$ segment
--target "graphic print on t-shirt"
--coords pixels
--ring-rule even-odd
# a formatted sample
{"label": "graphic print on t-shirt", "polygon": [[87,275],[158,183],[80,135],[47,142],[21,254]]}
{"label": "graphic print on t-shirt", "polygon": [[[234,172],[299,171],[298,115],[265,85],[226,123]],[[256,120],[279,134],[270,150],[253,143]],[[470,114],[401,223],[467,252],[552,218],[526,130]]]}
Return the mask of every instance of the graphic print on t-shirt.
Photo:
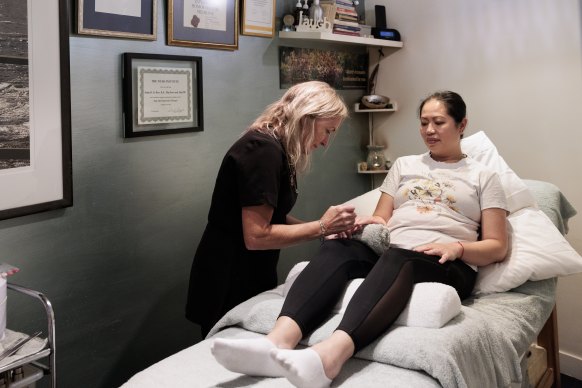
{"label": "graphic print on t-shirt", "polygon": [[428,213],[435,210],[434,204],[439,203],[445,205],[455,212],[459,212],[459,210],[456,206],[455,189],[454,185],[449,181],[445,181],[425,179],[414,179],[404,184],[408,187],[403,191],[403,196],[418,202],[417,209],[418,213]]}

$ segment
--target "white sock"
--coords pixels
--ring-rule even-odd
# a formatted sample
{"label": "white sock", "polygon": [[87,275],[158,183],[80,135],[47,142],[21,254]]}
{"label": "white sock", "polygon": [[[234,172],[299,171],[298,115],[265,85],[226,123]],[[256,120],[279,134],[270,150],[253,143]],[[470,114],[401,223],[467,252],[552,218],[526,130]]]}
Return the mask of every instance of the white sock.
{"label": "white sock", "polygon": [[296,350],[278,349],[276,348],[270,352],[272,358],[285,368],[285,377],[295,386],[301,388],[326,388],[330,386],[332,380],[328,378],[325,374],[321,358],[315,351],[309,348],[300,350]]}
{"label": "white sock", "polygon": [[229,370],[235,372],[253,376],[280,377],[284,376],[284,371],[282,367],[270,357],[269,351],[277,348],[271,341],[266,338],[246,339],[226,339],[216,338],[211,347],[211,352],[219,363]]}

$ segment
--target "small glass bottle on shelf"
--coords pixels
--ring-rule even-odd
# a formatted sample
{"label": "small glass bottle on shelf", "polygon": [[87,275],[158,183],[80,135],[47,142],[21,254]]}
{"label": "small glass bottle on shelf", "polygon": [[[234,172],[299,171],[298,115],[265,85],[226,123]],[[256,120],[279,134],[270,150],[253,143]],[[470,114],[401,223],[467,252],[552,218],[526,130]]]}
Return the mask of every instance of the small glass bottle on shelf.
{"label": "small glass bottle on shelf", "polygon": [[386,170],[386,160],[383,151],[385,148],[385,146],[377,145],[367,145],[368,153],[366,162],[367,164],[367,169],[370,171],[375,171]]}

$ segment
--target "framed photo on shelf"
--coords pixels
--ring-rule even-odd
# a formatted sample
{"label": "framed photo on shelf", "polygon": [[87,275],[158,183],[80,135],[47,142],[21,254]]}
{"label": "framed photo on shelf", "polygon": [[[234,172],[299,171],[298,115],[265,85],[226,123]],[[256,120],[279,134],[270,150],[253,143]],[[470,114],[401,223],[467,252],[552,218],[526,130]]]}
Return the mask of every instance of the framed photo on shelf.
{"label": "framed photo on shelf", "polygon": [[179,46],[233,50],[238,49],[238,18],[238,0],[168,0],[168,44]]}
{"label": "framed photo on shelf", "polygon": [[157,0],[78,0],[77,9],[77,32],[80,34],[148,40],[156,40],[157,36]]}
{"label": "framed photo on shelf", "polygon": [[279,59],[280,73],[280,88],[285,89],[297,83],[314,80],[324,81],[336,89],[367,89],[368,55],[363,53],[348,51],[326,50],[318,49],[289,47],[279,46],[280,55]]}
{"label": "framed photo on shelf", "polygon": [[69,43],[69,16],[67,0],[33,0],[29,1],[12,1],[4,4],[0,18],[0,111],[2,115],[2,124],[0,128],[0,186],[2,190],[0,197],[0,219],[7,219],[70,206],[73,202],[72,183],[71,128]]}
{"label": "framed photo on shelf", "polygon": [[241,34],[246,35],[272,38],[274,37],[275,25],[275,14],[276,4],[275,0],[242,0],[242,25]]}
{"label": "framed photo on shelf", "polygon": [[202,58],[194,56],[185,56],[133,53],[123,53],[123,96],[124,134],[125,138],[200,131],[203,131],[202,67]]}

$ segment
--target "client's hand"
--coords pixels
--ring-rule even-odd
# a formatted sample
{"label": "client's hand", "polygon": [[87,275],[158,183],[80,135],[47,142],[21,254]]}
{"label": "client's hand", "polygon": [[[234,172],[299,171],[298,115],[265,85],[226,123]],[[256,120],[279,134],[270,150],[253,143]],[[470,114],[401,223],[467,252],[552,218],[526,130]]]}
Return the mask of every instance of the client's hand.
{"label": "client's hand", "polygon": [[417,247],[412,250],[424,253],[428,255],[433,255],[441,257],[439,263],[443,264],[448,261],[453,261],[460,257],[462,248],[459,243],[453,242],[455,243],[446,243],[448,244],[436,243],[428,244]]}
{"label": "client's hand", "polygon": [[357,216],[353,228],[347,232],[350,237],[353,234],[360,232],[366,225],[373,224],[377,224],[386,225],[386,221],[382,217],[376,216]]}
{"label": "client's hand", "polygon": [[378,216],[361,216],[356,218],[355,225],[356,227],[360,227],[360,229],[364,226],[370,224],[379,224],[386,225],[386,222],[382,217]]}

